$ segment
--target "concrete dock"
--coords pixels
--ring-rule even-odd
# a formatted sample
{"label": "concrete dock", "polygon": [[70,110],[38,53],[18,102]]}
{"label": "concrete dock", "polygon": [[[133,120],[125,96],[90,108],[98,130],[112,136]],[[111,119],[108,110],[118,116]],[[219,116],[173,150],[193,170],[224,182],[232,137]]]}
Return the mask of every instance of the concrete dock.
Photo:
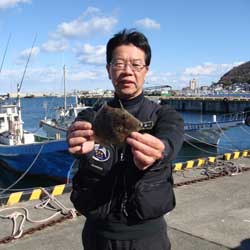
{"label": "concrete dock", "polygon": [[[175,188],[177,206],[172,212],[165,216],[168,224],[168,232],[172,245],[172,250],[224,250],[228,249],[239,250],[250,250],[250,171],[246,171],[230,176],[226,176],[180,186]],[[65,220],[29,234],[26,234],[19,239],[13,240],[7,243],[0,243],[0,249],[9,250],[56,250],[76,250],[83,249],[81,242],[81,233],[85,220],[83,216],[78,216],[75,218]],[[26,207],[30,214],[29,216],[34,220],[40,220],[52,215],[55,212],[44,208],[35,209],[34,205],[38,204],[39,200],[34,201],[22,202],[15,205],[15,207]],[[181,183],[185,181],[194,180],[201,177],[201,169],[195,168],[174,174],[175,183]],[[12,228],[12,224],[10,220],[6,219],[0,219],[1,226],[0,231],[0,240],[10,235]],[[55,197],[67,207],[72,207],[68,193]],[[250,158],[239,158],[235,163],[241,167],[250,167]],[[37,224],[25,222],[24,227],[24,231],[37,226]],[[18,209],[6,210],[5,214],[9,214]]]}

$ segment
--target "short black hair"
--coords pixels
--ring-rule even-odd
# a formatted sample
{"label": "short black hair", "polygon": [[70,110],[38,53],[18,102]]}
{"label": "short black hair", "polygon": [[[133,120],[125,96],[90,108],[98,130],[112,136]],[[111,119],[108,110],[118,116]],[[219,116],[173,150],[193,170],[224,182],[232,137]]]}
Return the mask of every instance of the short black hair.
{"label": "short black hair", "polygon": [[148,40],[145,35],[140,32],[139,32],[134,29],[125,29],[115,34],[108,42],[106,48],[106,60],[107,64],[110,64],[112,60],[113,52],[117,46],[126,45],[132,44],[137,47],[141,49],[145,52],[145,62],[147,66],[150,65],[151,57],[151,49]]}

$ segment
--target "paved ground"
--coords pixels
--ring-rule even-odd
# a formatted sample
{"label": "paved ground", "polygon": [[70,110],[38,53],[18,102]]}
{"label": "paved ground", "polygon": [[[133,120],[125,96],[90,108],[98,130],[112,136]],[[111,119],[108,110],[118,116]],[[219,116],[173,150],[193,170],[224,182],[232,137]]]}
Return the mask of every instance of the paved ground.
{"label": "paved ground", "polygon": [[[250,250],[250,186],[249,182],[250,176],[250,171],[238,175],[222,177],[215,179],[175,188],[177,203],[177,208],[165,217],[168,223],[169,233],[173,250],[222,250],[231,249]],[[26,235],[20,239],[16,240],[6,244],[0,244],[0,249],[9,250],[31,250],[35,249],[40,250],[76,250],[83,249],[81,243],[81,232],[84,222],[84,217],[80,216],[75,219],[69,219],[61,223],[46,228],[31,235]],[[19,203],[18,207],[23,206],[29,209],[31,218],[38,220],[52,215],[53,211],[42,209],[33,209],[34,205],[38,203],[38,201]],[[176,183],[200,177],[200,170],[188,170],[183,173],[179,173],[174,175]],[[0,239],[10,234],[12,226],[11,221],[0,219]],[[69,194],[65,194],[57,198],[66,206],[70,208]],[[237,164],[241,166],[246,166],[250,167],[250,159],[238,159]],[[34,225],[26,222],[23,229],[25,230]],[[6,211],[8,215],[12,211]]]}

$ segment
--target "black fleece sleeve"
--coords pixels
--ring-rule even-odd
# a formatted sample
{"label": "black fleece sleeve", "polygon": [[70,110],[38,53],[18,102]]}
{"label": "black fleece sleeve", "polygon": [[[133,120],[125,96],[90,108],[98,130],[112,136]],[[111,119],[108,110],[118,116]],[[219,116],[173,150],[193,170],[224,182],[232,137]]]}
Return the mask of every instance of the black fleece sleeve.
{"label": "black fleece sleeve", "polygon": [[167,105],[163,105],[158,111],[157,115],[158,117],[154,130],[154,136],[155,136],[163,141],[165,145],[165,149],[164,158],[169,161],[171,161],[176,157],[178,153],[181,148],[183,142],[184,128],[184,122],[180,114],[175,110],[169,106]]}

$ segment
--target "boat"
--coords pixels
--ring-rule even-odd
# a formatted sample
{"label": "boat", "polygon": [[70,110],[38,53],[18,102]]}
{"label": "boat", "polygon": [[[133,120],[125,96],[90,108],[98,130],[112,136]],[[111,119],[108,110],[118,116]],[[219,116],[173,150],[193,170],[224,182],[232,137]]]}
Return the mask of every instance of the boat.
{"label": "boat", "polygon": [[26,98],[34,98],[36,96],[33,94],[27,94],[23,97]]}
{"label": "boat", "polygon": [[77,104],[64,107],[60,107],[56,108],[55,113],[55,115],[51,118],[49,118],[45,117],[44,119],[40,120],[40,124],[39,124],[43,131],[45,136],[51,139],[57,139],[66,138],[66,135],[67,129],[75,119],[77,117],[78,113],[85,109],[90,108],[89,106],[86,106],[83,104],[75,102]]}
{"label": "boat", "polygon": [[[184,127],[185,134],[184,137],[184,141],[193,143],[197,144],[218,145],[220,141],[221,136],[223,135],[224,131],[232,127],[244,125],[249,113],[245,112],[239,112],[241,113],[226,114],[218,121],[215,115],[213,121],[209,122],[203,122],[189,123],[185,122]],[[64,108],[57,109],[56,117],[52,119],[45,119],[40,121],[40,125],[43,129],[46,135],[51,138],[66,138],[67,129],[70,125],[75,119],[78,114],[81,110],[92,107],[87,104],[95,102],[101,99],[103,101],[98,101],[100,102],[109,100],[110,98],[106,98],[102,97],[96,98],[91,97],[83,99],[84,98],[77,98],[78,100],[76,106],[72,106],[66,109],[66,96],[65,98],[65,104]],[[65,66],[64,68],[64,80],[65,78]],[[65,85],[65,79],[64,81],[64,87]],[[80,103],[80,106],[77,105]]]}
{"label": "boat", "polygon": [[[21,88],[36,38],[35,37],[22,77],[21,82],[17,86],[17,97],[14,99],[10,99],[8,95],[1,95],[0,102],[0,160],[3,164],[0,165],[16,172],[22,173],[23,175],[35,175],[40,176],[40,175],[55,179],[63,183],[70,182],[73,175],[72,168],[74,164],[74,158],[69,153],[67,144],[65,140],[50,140],[39,142],[37,142],[35,134],[24,130],[23,125],[20,95]],[[6,51],[3,57],[5,58]]]}
{"label": "boat", "polygon": [[23,127],[23,123],[21,117],[21,112],[20,103],[18,100],[17,104],[6,104],[0,103],[0,160],[5,163],[4,166],[10,170],[20,173],[26,172],[29,175],[45,176],[60,182],[65,183],[71,182],[73,175],[72,166],[73,168],[74,159],[68,152],[68,146],[65,139],[59,140],[48,140],[40,142],[37,142],[35,134],[24,130]]}
{"label": "boat", "polygon": [[45,176],[49,178],[57,181],[61,183],[70,183],[74,173],[72,168],[73,168],[74,159],[68,152],[68,148],[67,144],[65,140],[54,140],[50,141],[37,143],[21,144],[12,146],[10,145],[0,145],[0,158],[6,165],[4,166],[8,169],[18,173],[27,173],[27,175]]}
{"label": "boat", "polygon": [[28,131],[23,130],[23,124],[21,116],[21,114],[20,99],[18,104],[6,104],[3,102],[7,99],[3,99],[0,104],[0,144],[12,146],[24,143],[25,144],[34,142],[34,136],[33,134],[28,132]]}
{"label": "boat", "polygon": [[190,123],[185,123],[184,128],[185,133],[184,134],[184,141],[193,143],[198,144],[214,145],[218,145],[220,141],[222,134],[223,136],[224,131],[230,128],[245,125],[243,124],[249,125],[245,122],[248,120],[249,116],[249,112],[242,112],[238,113],[235,113],[223,115],[220,120],[217,121],[217,119],[215,115],[213,117],[213,121],[208,122]]}
{"label": "boat", "polygon": [[66,66],[65,68],[65,64],[63,68],[64,90],[64,106],[62,107],[57,107],[55,110],[55,114],[54,116],[50,118],[46,117],[40,121],[40,126],[44,132],[44,136],[49,138],[52,139],[57,139],[66,138],[66,135],[67,129],[75,119],[77,117],[78,113],[85,109],[90,108],[90,106],[86,106],[84,102],[77,96],[75,96],[76,101],[74,105],[67,106],[67,100],[65,84]]}

